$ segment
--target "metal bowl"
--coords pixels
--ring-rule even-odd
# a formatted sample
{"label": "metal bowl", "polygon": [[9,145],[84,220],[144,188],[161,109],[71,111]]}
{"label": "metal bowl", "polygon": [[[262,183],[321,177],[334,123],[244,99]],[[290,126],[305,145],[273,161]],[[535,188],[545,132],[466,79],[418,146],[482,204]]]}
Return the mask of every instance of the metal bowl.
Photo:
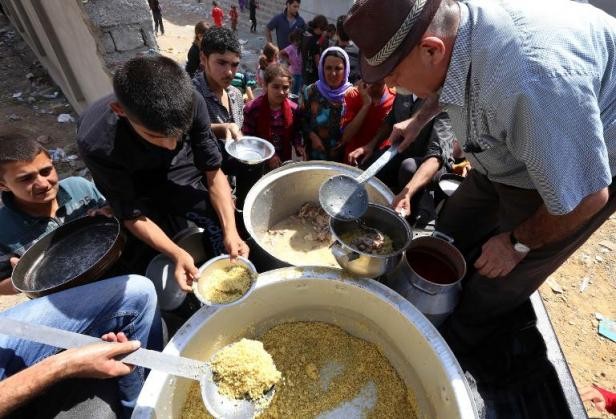
{"label": "metal bowl", "polygon": [[225,148],[228,154],[241,162],[249,165],[253,165],[261,163],[271,158],[275,152],[273,145],[268,141],[259,137],[245,136],[238,140],[234,141],[227,141],[225,144]]}
{"label": "metal bowl", "polygon": [[330,220],[330,229],[335,240],[331,250],[339,265],[346,271],[355,275],[372,278],[376,278],[394,270],[402,258],[405,250],[410,244],[412,239],[412,230],[409,224],[393,210],[384,206],[370,203],[367,210],[359,221],[368,227],[375,228],[392,239],[394,251],[390,254],[378,255],[363,252],[352,247],[339,237],[349,230],[358,228],[358,224],[354,221]]}
{"label": "metal bowl", "polygon": [[192,288],[195,295],[199,301],[208,306],[227,306],[239,303],[245,299],[254,289],[256,285],[256,278],[258,274],[254,265],[246,258],[239,256],[236,262],[231,262],[229,255],[220,255],[209,260],[199,268],[198,275],[199,278],[217,269],[223,269],[237,263],[242,264],[248,268],[254,275],[251,285],[244,295],[237,300],[224,304],[213,303],[209,301],[199,292],[198,281],[194,281]]}
{"label": "metal bowl", "polygon": [[[334,175],[343,174],[351,176],[357,176],[363,172],[358,168],[338,163],[326,161],[307,161],[289,164],[270,172],[261,178],[250,190],[245,200],[243,208],[243,219],[245,227],[250,236],[251,259],[261,272],[275,268],[290,266],[300,266],[304,264],[301,260],[289,260],[287,256],[270,253],[265,246],[268,230],[279,222],[296,213],[305,202],[318,202],[320,185]],[[394,195],[385,184],[375,178],[370,178],[365,185],[370,202],[387,205],[392,202]]]}

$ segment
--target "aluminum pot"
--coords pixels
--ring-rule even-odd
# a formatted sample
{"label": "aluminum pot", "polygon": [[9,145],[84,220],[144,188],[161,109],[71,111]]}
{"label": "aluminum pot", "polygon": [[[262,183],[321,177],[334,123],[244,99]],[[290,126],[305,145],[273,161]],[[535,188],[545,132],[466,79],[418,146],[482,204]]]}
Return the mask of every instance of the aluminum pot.
{"label": "aluminum pot", "polygon": [[369,204],[368,209],[359,221],[365,226],[375,228],[392,239],[394,252],[383,255],[376,255],[359,251],[353,248],[341,238],[344,233],[358,228],[358,223],[354,221],[346,221],[330,219],[330,229],[335,240],[331,250],[339,265],[345,270],[355,275],[371,278],[375,278],[392,271],[397,267],[412,239],[412,230],[409,224],[393,210],[388,207],[377,204]]}
{"label": "aluminum pot", "polygon": [[412,303],[436,326],[440,325],[451,313],[458,303],[462,288],[461,282],[466,273],[466,263],[464,258],[457,248],[453,246],[451,238],[435,231],[432,236],[424,236],[413,239],[406,251],[399,266],[388,277],[385,283]]}
{"label": "aluminum pot", "polygon": [[[336,325],[356,336],[375,343],[386,357],[415,396],[420,418],[478,418],[463,372],[451,351],[432,324],[406,300],[385,286],[373,280],[351,278],[341,270],[309,267],[299,268],[288,267],[260,274],[254,292],[240,304],[224,308],[203,307],[188,320],[166,346],[164,353],[202,359],[207,359],[222,347],[243,337],[255,338],[275,325],[289,321],[321,321]],[[191,380],[175,377],[153,370],[146,380],[133,414],[134,419],[179,417],[187,396]]]}
{"label": "aluminum pot", "polygon": [[[309,201],[318,202],[318,195],[321,184],[333,175],[346,174],[350,176],[357,176],[362,173],[361,169],[339,163],[324,161],[307,161],[285,165],[263,176],[251,189],[245,199],[243,209],[243,219],[245,227],[251,237],[248,243],[251,249],[250,258],[260,272],[282,267],[303,265],[301,260],[285,260],[283,256],[269,253],[263,245],[264,239],[268,229],[288,217],[297,213],[302,204]],[[372,178],[365,184],[370,202],[386,205],[392,202],[394,195],[386,185],[376,178]]]}

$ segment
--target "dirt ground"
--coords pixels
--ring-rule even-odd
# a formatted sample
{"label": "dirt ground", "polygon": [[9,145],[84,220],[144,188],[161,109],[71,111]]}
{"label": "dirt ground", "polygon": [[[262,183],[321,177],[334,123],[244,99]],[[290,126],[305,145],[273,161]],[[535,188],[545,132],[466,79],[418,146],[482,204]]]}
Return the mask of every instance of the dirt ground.
{"label": "dirt ground", "polygon": [[[609,390],[616,391],[616,343],[598,335],[598,318],[603,317],[616,320],[616,216],[604,224],[550,279],[540,290],[576,384],[580,387],[593,383],[600,384]],[[25,43],[19,39],[4,17],[0,15],[0,72],[3,76],[0,80],[0,127],[13,126],[28,130],[36,136],[47,136],[40,139],[47,148],[62,147],[66,155],[76,154],[74,142],[75,123],[57,123],[57,116],[62,113],[74,114],[60,93],[54,98],[54,91],[59,91],[48,78]],[[162,53],[183,63],[192,40],[194,23],[209,15],[209,5],[197,5],[191,0],[161,0],[165,11],[165,36],[158,38]],[[244,60],[253,68],[257,49],[264,41],[262,36],[251,36],[241,24],[239,36],[245,49]],[[58,163],[62,176],[83,173],[83,164],[76,159]],[[22,296],[0,297],[0,311],[25,300]],[[592,417],[616,418],[610,415],[602,415],[587,403],[588,414]]]}

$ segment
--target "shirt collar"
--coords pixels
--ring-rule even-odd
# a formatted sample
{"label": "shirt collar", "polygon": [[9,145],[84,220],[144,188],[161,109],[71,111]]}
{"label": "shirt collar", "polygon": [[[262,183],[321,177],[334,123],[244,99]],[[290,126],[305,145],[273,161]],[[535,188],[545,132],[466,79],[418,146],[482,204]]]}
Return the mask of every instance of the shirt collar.
{"label": "shirt collar", "polygon": [[463,2],[458,2],[460,9],[460,22],[450,62],[445,81],[443,85],[440,97],[440,102],[460,106],[464,106],[465,102],[467,80],[471,62],[471,30],[472,30],[468,7]]}
{"label": "shirt collar", "polygon": [[[24,219],[30,223],[35,222],[41,219],[47,217],[33,217],[19,209],[15,203],[15,199],[13,194],[9,191],[3,191],[1,195],[2,202],[6,208],[17,214]],[[59,186],[58,193],[56,198],[58,202],[58,208],[57,212],[61,212],[65,213],[65,207],[71,199],[71,197],[67,190],[66,190],[60,182]]]}

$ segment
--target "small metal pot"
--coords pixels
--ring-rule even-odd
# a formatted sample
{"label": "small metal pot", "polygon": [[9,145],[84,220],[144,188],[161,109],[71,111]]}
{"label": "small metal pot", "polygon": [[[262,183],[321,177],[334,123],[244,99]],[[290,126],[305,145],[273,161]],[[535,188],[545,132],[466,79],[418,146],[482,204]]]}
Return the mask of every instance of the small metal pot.
{"label": "small metal pot", "polygon": [[386,255],[376,255],[362,252],[351,247],[340,238],[342,234],[352,229],[358,229],[357,221],[346,221],[330,219],[330,229],[335,240],[331,247],[332,253],[341,267],[349,273],[365,277],[375,278],[393,271],[399,263],[405,250],[411,242],[412,236],[412,230],[409,224],[393,210],[388,207],[376,204],[369,204],[368,209],[365,214],[360,220],[366,226],[375,228],[391,238],[393,242],[394,252]]}
{"label": "small metal pot", "polygon": [[419,237],[414,239],[406,250],[405,255],[397,269],[387,276],[386,284],[412,303],[436,326],[440,325],[451,313],[458,303],[462,289],[461,282],[466,273],[466,263],[464,258],[457,248],[452,244],[453,240],[442,233],[434,232],[432,236]]}

